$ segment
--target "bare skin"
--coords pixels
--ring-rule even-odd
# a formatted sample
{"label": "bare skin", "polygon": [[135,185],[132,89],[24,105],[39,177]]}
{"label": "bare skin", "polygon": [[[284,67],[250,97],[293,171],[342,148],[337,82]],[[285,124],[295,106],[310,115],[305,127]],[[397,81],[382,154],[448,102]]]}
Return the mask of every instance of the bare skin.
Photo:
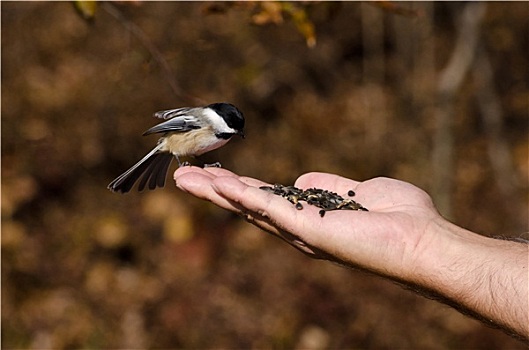
{"label": "bare skin", "polygon": [[448,222],[437,211],[429,195],[422,190],[408,183],[388,178],[376,178],[361,182],[326,173],[307,173],[297,179],[295,186],[304,189],[314,187],[326,189],[345,196],[350,189],[356,192],[355,199],[370,211],[343,210],[327,212],[323,218],[318,213],[319,209],[306,204],[303,210],[298,210],[284,198],[262,190],[258,186],[270,185],[257,179],[239,176],[225,169],[213,168],[181,167],[175,173],[175,181],[181,190],[243,216],[251,223],[281,238],[302,252],[314,258],[323,259],[368,271],[421,291],[428,296],[435,298],[525,341],[529,340],[529,275],[528,270],[529,244],[494,239],[479,235]]}

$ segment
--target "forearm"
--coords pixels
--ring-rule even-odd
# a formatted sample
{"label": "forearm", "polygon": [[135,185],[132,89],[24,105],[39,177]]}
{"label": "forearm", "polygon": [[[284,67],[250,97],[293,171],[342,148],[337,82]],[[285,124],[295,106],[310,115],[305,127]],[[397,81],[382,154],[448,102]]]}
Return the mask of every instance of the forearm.
{"label": "forearm", "polygon": [[528,270],[529,248],[527,244],[494,239],[481,236],[458,227],[447,222],[440,222],[435,229],[439,240],[430,252],[425,252],[424,264],[429,270],[424,284],[446,299],[448,303],[462,311],[473,315],[487,323],[498,326],[525,339],[529,339],[529,274]]}

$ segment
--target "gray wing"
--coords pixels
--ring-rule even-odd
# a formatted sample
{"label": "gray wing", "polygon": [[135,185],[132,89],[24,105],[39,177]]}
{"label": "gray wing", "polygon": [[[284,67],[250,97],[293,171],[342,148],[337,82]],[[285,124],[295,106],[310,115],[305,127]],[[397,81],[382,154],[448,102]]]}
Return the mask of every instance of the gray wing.
{"label": "gray wing", "polygon": [[196,108],[180,108],[176,109],[155,112],[154,117],[162,119],[168,119],[168,120],[157,125],[144,132],[143,135],[147,135],[157,133],[163,133],[172,131],[183,132],[194,129],[198,129],[202,127],[202,122],[195,116],[201,111]]}
{"label": "gray wing", "polygon": [[197,111],[197,108],[193,108],[186,107],[182,108],[174,109],[160,111],[156,112],[153,116],[156,118],[165,119],[170,119],[174,117],[188,115],[195,115]]}

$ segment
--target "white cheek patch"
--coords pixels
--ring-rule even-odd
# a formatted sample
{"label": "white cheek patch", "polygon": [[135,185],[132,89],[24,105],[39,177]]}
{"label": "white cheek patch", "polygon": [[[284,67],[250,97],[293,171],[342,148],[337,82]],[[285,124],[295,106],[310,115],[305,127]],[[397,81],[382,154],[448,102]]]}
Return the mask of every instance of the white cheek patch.
{"label": "white cheek patch", "polygon": [[205,108],[203,114],[204,117],[207,118],[209,123],[215,131],[217,133],[236,133],[236,130],[233,129],[228,126],[223,118],[221,117],[214,111],[210,108]]}

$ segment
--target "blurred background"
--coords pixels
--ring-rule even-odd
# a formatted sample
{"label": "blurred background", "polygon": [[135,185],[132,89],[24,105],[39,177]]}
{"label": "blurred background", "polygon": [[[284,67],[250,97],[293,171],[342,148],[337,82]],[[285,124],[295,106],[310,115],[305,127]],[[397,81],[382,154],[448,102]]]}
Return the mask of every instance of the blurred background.
{"label": "blurred background", "polygon": [[273,183],[292,184],[301,173],[323,170],[359,180],[385,175],[410,182],[430,192],[441,213],[457,224],[484,235],[528,238],[529,3],[281,2],[135,2],[131,3],[49,2],[1,2],[2,50],[2,348],[326,348],[523,349],[524,345],[453,310],[379,278],[309,258],[231,214],[176,190],[171,179],[174,164],[164,189],[118,195],[107,190],[108,183],[147,153],[155,144],[157,136],[141,137],[142,132],[154,125],[153,111],[227,101],[237,105],[246,115],[246,139],[233,139],[228,145],[205,156],[203,160],[221,162],[225,168]]}

